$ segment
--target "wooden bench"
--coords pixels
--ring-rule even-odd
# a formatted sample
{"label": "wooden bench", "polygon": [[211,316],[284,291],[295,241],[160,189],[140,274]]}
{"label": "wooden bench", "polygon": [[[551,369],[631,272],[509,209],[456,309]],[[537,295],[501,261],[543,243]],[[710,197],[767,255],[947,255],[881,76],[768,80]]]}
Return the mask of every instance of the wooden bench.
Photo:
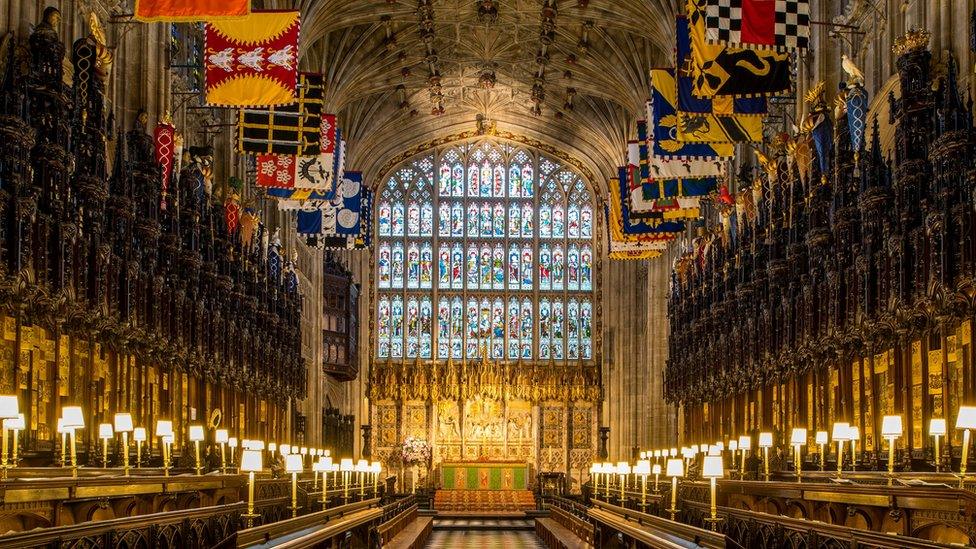
{"label": "wooden bench", "polygon": [[430,517],[416,517],[413,521],[401,529],[399,533],[388,542],[381,545],[384,549],[388,548],[393,549],[419,549],[423,548],[432,532],[433,526],[433,519]]}
{"label": "wooden bench", "polygon": [[581,518],[569,511],[555,506],[549,507],[550,517],[562,526],[570,531],[589,545],[593,545],[594,541],[594,526],[588,521]]}
{"label": "wooden bench", "polygon": [[536,534],[546,547],[550,549],[588,549],[593,547],[593,545],[585,541],[578,536],[571,530],[567,528],[552,518],[535,518]]}

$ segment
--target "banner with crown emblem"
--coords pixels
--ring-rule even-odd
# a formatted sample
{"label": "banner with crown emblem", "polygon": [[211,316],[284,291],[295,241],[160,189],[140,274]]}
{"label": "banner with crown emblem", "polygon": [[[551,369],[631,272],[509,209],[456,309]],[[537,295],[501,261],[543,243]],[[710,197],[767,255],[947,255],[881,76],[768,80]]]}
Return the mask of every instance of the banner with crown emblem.
{"label": "banner with crown emblem", "polygon": [[300,11],[264,11],[254,12],[242,18],[207,22],[205,29],[205,64],[206,100],[208,104],[220,106],[267,106],[295,103],[298,78],[298,60]]}

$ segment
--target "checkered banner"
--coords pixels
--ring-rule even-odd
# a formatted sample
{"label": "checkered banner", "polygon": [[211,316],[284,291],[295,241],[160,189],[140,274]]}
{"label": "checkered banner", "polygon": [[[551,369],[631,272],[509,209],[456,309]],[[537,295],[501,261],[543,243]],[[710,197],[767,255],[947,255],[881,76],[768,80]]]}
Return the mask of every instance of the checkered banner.
{"label": "checkered banner", "polygon": [[[320,74],[301,73],[299,77],[298,87],[296,93],[297,101],[290,105],[268,108],[240,108],[238,119],[238,151],[248,153],[305,156],[318,156],[321,151],[323,82]],[[334,117],[331,122],[334,126]]]}
{"label": "checkered banner", "polygon": [[810,24],[810,11],[809,0],[705,0],[705,11],[706,37],[710,42],[736,46],[773,48],[782,50],[807,49],[809,44]]}

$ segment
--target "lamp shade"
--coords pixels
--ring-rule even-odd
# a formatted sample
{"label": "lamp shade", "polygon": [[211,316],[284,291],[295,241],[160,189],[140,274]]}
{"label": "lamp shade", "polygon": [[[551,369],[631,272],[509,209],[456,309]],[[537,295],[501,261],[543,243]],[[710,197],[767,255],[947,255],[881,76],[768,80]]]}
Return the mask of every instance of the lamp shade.
{"label": "lamp shade", "polygon": [[133,432],[133,421],[130,413],[116,413],[114,417],[114,430],[119,433],[124,432]]}
{"label": "lamp shade", "polygon": [[302,455],[307,455],[308,451],[308,448],[306,447],[300,447],[300,449],[299,453]]}
{"label": "lamp shade", "polygon": [[355,466],[356,471],[364,472],[368,472],[369,465],[368,461],[364,459],[360,459],[356,464],[356,468]]}
{"label": "lamp shade", "polygon": [[137,427],[133,429],[133,440],[139,442],[143,442],[147,440],[147,435],[145,427]]}
{"label": "lamp shade", "polygon": [[837,422],[833,424],[832,433],[832,439],[835,441],[845,441],[850,440],[850,427],[849,423],[845,422]]}
{"label": "lamp shade", "polygon": [[738,450],[738,441],[733,439],[734,440],[730,440],[729,445],[729,450],[734,452]]}
{"label": "lamp shade", "polygon": [[960,406],[957,417],[956,424],[956,429],[976,429],[976,406]]}
{"label": "lamp shade", "polygon": [[739,437],[738,443],[741,450],[751,450],[751,436],[747,435],[743,435]]}
{"label": "lamp shade", "polygon": [[325,470],[333,471],[335,470],[333,462],[331,457],[327,456],[322,460],[325,465],[327,469]]}
{"label": "lamp shade", "polygon": [[326,449],[325,449],[323,453],[324,456],[329,456],[331,455],[330,450]]}
{"label": "lamp shade", "polygon": [[720,452],[724,451],[725,449],[725,445],[723,441],[717,441],[714,446],[717,447]]}
{"label": "lamp shade", "polygon": [[941,418],[932,418],[930,421],[929,431],[931,436],[943,436],[947,434],[947,427],[946,420]]}
{"label": "lamp shade", "polygon": [[84,415],[80,406],[66,406],[62,408],[63,426],[69,429],[80,429],[85,427]]}
{"label": "lamp shade", "polygon": [[639,456],[641,460],[647,459],[647,453],[646,451],[642,451],[641,453],[640,451],[640,456]]}
{"label": "lamp shade", "polygon": [[851,426],[849,430],[849,440],[854,441],[860,441],[861,437],[859,427],[855,426]]}
{"label": "lamp shade", "polygon": [[676,457],[678,453],[676,448],[671,448],[670,451],[670,456],[672,457]]}
{"label": "lamp shade", "polygon": [[596,474],[600,472],[600,468],[598,463],[592,463],[589,469],[589,473],[592,475]]}
{"label": "lamp shade", "polygon": [[162,437],[167,436],[171,436],[173,433],[172,421],[168,420],[158,420],[156,426],[156,435]]}
{"label": "lamp shade", "polygon": [[721,456],[716,455],[714,456],[705,456],[702,469],[702,476],[705,478],[722,478],[724,475],[724,469]]}
{"label": "lamp shade", "polygon": [[105,439],[113,437],[113,431],[112,424],[108,423],[101,423],[99,426],[99,438]]}
{"label": "lamp shade", "polygon": [[281,444],[279,447],[281,453],[285,455],[287,455],[291,453],[291,446],[288,444]]}
{"label": "lamp shade", "polygon": [[795,428],[792,430],[791,441],[791,445],[803,445],[807,443],[807,429],[803,428]]}
{"label": "lamp shade", "polygon": [[163,435],[161,438],[164,443],[168,444],[172,444],[174,441],[174,436],[173,434],[169,434],[167,435]]}
{"label": "lamp shade", "polygon": [[666,476],[671,477],[683,477],[684,473],[684,463],[682,459],[672,458],[667,460]]}
{"label": "lamp shade", "polygon": [[301,473],[303,470],[303,461],[302,456],[295,454],[290,454],[286,456],[285,470],[289,473]]}
{"label": "lamp shade", "polygon": [[380,462],[376,461],[375,461],[370,464],[370,469],[372,473],[378,474],[382,472],[382,466]]}
{"label": "lamp shade", "polygon": [[823,445],[828,443],[829,439],[827,431],[817,431],[815,435],[815,443],[819,445]]}
{"label": "lamp shade", "polygon": [[652,469],[652,473],[656,475],[658,475],[662,473],[661,468],[660,464],[659,464],[654,463]]}
{"label": "lamp shade", "polygon": [[228,440],[228,446],[233,449],[236,449],[238,446],[238,441],[237,437],[230,437]]}
{"label": "lamp shade", "polygon": [[241,458],[240,469],[245,472],[257,472],[261,471],[263,467],[262,454],[260,450],[244,450]]}
{"label": "lamp shade", "polygon": [[633,468],[633,473],[639,475],[646,475],[651,473],[651,468],[649,460],[644,459],[637,462]]}
{"label": "lamp shade", "polygon": [[631,473],[631,468],[628,462],[621,461],[617,463],[616,470],[615,472],[620,475],[626,475]]}
{"label": "lamp shade", "polygon": [[220,443],[227,443],[229,439],[229,434],[227,429],[217,429],[215,432],[215,442],[219,444]]}
{"label": "lamp shade", "polygon": [[6,419],[7,418],[14,418],[18,417],[19,409],[18,399],[16,395],[0,395],[0,418]]}
{"label": "lamp shade", "polygon": [[23,413],[19,413],[18,417],[12,418],[8,418],[3,420],[3,427],[10,429],[17,430],[21,430],[25,429],[25,421]]}
{"label": "lamp shade", "polygon": [[268,449],[270,452],[274,452],[277,451],[278,447],[277,443],[276,443],[273,442],[268,444]]}
{"label": "lamp shade", "polygon": [[69,430],[64,427],[64,418],[58,418],[57,421],[56,430],[57,428],[57,433],[62,434],[66,434]]}
{"label": "lamp shade", "polygon": [[709,449],[709,445],[703,443],[698,446],[698,452],[703,453],[707,453]]}
{"label": "lamp shade", "polygon": [[[319,472],[327,470],[325,462],[321,459],[320,459],[313,462],[312,467],[312,471]],[[297,454],[289,454],[286,458],[291,456]]]}
{"label": "lamp shade", "polygon": [[889,415],[883,417],[881,433],[882,437],[899,437],[903,434],[902,417],[899,415]]}
{"label": "lamp shade", "polygon": [[340,463],[340,470],[344,472],[350,472],[354,470],[354,466],[352,458],[343,458]]}
{"label": "lamp shade", "polygon": [[773,436],[771,432],[763,432],[759,434],[759,447],[766,448],[772,447],[773,443]]}
{"label": "lamp shade", "polygon": [[717,445],[712,445],[708,448],[706,456],[720,456],[722,452],[720,447]]}
{"label": "lamp shade", "polygon": [[189,428],[189,441],[204,441],[204,429],[202,425],[191,425]]}

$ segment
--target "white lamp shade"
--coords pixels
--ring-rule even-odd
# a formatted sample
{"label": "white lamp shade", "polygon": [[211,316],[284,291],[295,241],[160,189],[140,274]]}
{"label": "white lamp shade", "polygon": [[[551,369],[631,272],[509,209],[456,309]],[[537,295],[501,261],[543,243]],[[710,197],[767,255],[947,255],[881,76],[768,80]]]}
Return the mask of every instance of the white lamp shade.
{"label": "white lamp shade", "polygon": [[637,462],[633,468],[633,473],[639,475],[646,475],[651,473],[651,469],[650,462],[645,459]]}
{"label": "white lamp shade", "polygon": [[718,448],[720,452],[725,450],[725,445],[723,441],[717,441],[715,445],[714,446]]}
{"label": "white lamp shade", "polygon": [[375,461],[370,464],[370,469],[372,473],[378,474],[382,472],[382,466],[380,462],[376,461]]}
{"label": "white lamp shade", "polygon": [[[317,472],[326,470],[326,465],[323,460],[319,459],[321,460],[314,461],[312,465],[312,469]],[[289,456],[294,455],[296,454],[289,454]]]}
{"label": "white lamp shade", "polygon": [[364,471],[368,470],[369,464],[369,462],[365,459],[361,459],[357,462],[356,467],[357,471]]}
{"label": "white lamp shade", "polygon": [[247,440],[242,443],[242,447],[245,449],[249,449],[254,450],[261,451],[265,449],[265,445],[264,441],[260,440],[256,440],[250,439],[252,440]]}
{"label": "white lamp shade", "polygon": [[58,418],[56,428],[58,433],[60,434],[64,434],[68,433],[69,429],[64,428],[64,418]]}
{"label": "white lamp shade", "polygon": [[849,423],[845,422],[836,422],[833,426],[832,433],[832,437],[834,441],[843,441],[850,440],[850,427]]}
{"label": "white lamp shade", "polygon": [[16,395],[0,395],[0,417],[5,419],[18,417],[19,409],[18,399]]}
{"label": "white lamp shade", "polygon": [[739,448],[742,450],[751,450],[751,437],[747,435],[739,436]]}
{"label": "white lamp shade", "polygon": [[807,443],[807,429],[803,428],[795,428],[792,430],[791,443],[793,445],[803,445]]}
{"label": "white lamp shade", "polygon": [[900,415],[883,416],[881,435],[884,437],[899,437],[903,434],[902,419]]}
{"label": "white lamp shade", "polygon": [[677,449],[675,448],[671,448],[670,451],[670,456],[672,457],[676,457],[677,455]]}
{"label": "white lamp shade", "polygon": [[722,452],[721,448],[717,445],[712,445],[708,448],[706,456],[720,456]]}
{"label": "white lamp shade", "polygon": [[641,453],[640,451],[640,459],[642,460],[647,459],[647,453],[646,451],[642,451]]}
{"label": "white lamp shade", "polygon": [[729,445],[729,450],[734,452],[738,450],[738,441],[736,440],[730,440]]}
{"label": "white lamp shade", "polygon": [[935,418],[931,418],[930,423],[929,430],[930,436],[943,436],[947,434],[947,425],[945,419]]}
{"label": "white lamp shade", "polygon": [[113,432],[112,424],[108,423],[103,423],[99,425],[99,438],[105,439],[112,438]]}
{"label": "white lamp shade", "polygon": [[137,427],[133,429],[133,440],[139,442],[143,442],[147,440],[147,435],[145,427]]}
{"label": "white lamp shade", "polygon": [[228,440],[228,446],[233,449],[236,449],[238,446],[238,441],[237,437],[230,437]]}
{"label": "white lamp shade", "polygon": [[976,429],[976,406],[960,406],[957,417],[956,424],[956,429]]}
{"label": "white lamp shade", "polygon": [[277,443],[271,442],[273,443],[269,443],[268,448],[269,452],[273,452],[277,451],[278,447]]}
{"label": "white lamp shade", "polygon": [[617,463],[616,469],[616,473],[620,475],[626,475],[631,473],[631,468],[629,463],[621,461]]}
{"label": "white lamp shade", "polygon": [[352,458],[343,458],[340,463],[340,470],[344,472],[350,472],[354,470],[354,466]]}
{"label": "white lamp shade", "polygon": [[861,437],[859,427],[855,426],[851,426],[849,430],[849,440],[854,441],[859,441]]}
{"label": "white lamp shade", "polygon": [[156,435],[162,437],[166,436],[170,436],[173,434],[173,430],[172,421],[168,420],[158,420],[156,427]]}
{"label": "white lamp shade", "polygon": [[119,433],[124,432],[133,432],[133,421],[130,413],[116,413],[114,417],[114,430]]}
{"label": "white lamp shade", "polygon": [[62,410],[62,416],[64,420],[63,424],[64,428],[75,429],[85,428],[85,421],[81,406],[65,406]]}
{"label": "white lamp shade", "polygon": [[600,472],[599,464],[596,463],[592,463],[589,472],[591,475],[596,474]]}
{"label": "white lamp shade", "polygon": [[21,412],[16,418],[9,418],[3,420],[3,427],[10,429],[17,430],[21,430],[25,429],[25,421],[24,416]]}
{"label": "white lamp shade", "polygon": [[303,460],[301,456],[296,454],[288,454],[286,458],[285,468],[287,473],[301,473],[303,470]]}
{"label": "white lamp shade", "polygon": [[227,429],[217,429],[215,432],[215,442],[219,444],[220,443],[227,443],[229,439],[229,434]]}
{"label": "white lamp shade", "polygon": [[684,473],[684,462],[680,459],[672,458],[668,460],[666,466],[666,476],[671,477],[683,477]]}
{"label": "white lamp shade", "polygon": [[302,455],[307,455],[308,451],[308,448],[306,447],[300,447],[300,449],[299,453]]}
{"label": "white lamp shade", "polygon": [[772,447],[773,443],[773,437],[771,432],[763,432],[759,434],[759,447],[765,448]]}
{"label": "white lamp shade", "polygon": [[323,462],[327,468],[327,470],[333,471],[335,470],[334,465],[334,464],[331,457],[325,456]]}
{"label": "white lamp shade", "polygon": [[716,455],[714,456],[705,456],[702,469],[702,476],[705,478],[722,478],[724,475],[724,469],[721,456]]}
{"label": "white lamp shade", "polygon": [[169,434],[161,437],[162,441],[167,444],[172,444],[174,441],[174,436],[173,434]]}
{"label": "white lamp shade", "polygon": [[652,471],[653,475],[657,475],[661,474],[661,468],[660,464],[653,464]]}
{"label": "white lamp shade", "polygon": [[244,450],[241,458],[240,469],[245,472],[257,472],[261,471],[263,467],[262,454],[260,450]]}
{"label": "white lamp shade", "polygon": [[700,444],[697,450],[701,453],[707,453],[709,446],[708,444]]}
{"label": "white lamp shade", "polygon": [[281,444],[279,448],[281,453],[285,455],[287,455],[291,453],[291,446],[288,444]]}
{"label": "white lamp shade", "polygon": [[324,456],[329,456],[331,455],[330,450],[326,449],[325,449],[323,453]]}
{"label": "white lamp shade", "polygon": [[204,429],[202,425],[191,425],[189,428],[189,441],[204,441]]}
{"label": "white lamp shade", "polygon": [[827,431],[817,431],[815,435],[815,443],[819,445],[823,445],[828,443],[829,439]]}

